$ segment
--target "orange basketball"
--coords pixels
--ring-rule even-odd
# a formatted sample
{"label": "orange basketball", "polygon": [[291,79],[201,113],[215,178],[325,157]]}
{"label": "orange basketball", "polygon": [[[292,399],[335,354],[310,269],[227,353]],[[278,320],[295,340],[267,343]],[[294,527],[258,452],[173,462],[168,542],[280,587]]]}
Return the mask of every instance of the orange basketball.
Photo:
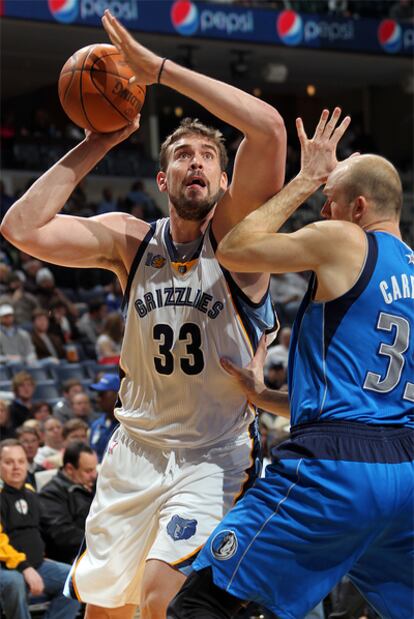
{"label": "orange basketball", "polygon": [[107,44],[95,44],[83,48],[74,53],[67,61],[61,71],[58,84],[58,90],[60,101],[67,115],[77,125],[95,132],[110,132],[121,129],[134,119],[141,110],[145,97],[145,86],[127,83],[133,73],[115,46]]}

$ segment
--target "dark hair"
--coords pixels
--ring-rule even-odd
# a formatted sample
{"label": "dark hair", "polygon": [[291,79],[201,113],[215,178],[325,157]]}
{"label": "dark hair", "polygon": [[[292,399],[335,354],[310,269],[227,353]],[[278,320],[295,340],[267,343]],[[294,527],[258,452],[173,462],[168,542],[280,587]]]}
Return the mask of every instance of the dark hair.
{"label": "dark hair", "polygon": [[69,444],[66,448],[64,452],[63,459],[63,466],[70,464],[77,469],[79,465],[79,461],[81,453],[95,454],[92,448],[80,441],[74,441]]}
{"label": "dark hair", "polygon": [[228,157],[224,142],[223,134],[219,130],[201,123],[198,119],[192,119],[187,117],[182,120],[180,124],[174,132],[167,136],[161,146],[159,159],[160,165],[160,169],[165,172],[168,166],[169,160],[169,152],[171,145],[184,136],[191,135],[203,136],[217,146],[219,153],[221,170],[225,171],[228,165]]}
{"label": "dark hair", "polygon": [[39,308],[37,308],[33,310],[32,315],[32,320],[34,320],[39,316],[44,316],[49,317],[49,313],[47,310]]}
{"label": "dark hair", "polygon": [[80,385],[82,386],[82,383],[80,379],[72,378],[71,379],[67,379],[67,380],[63,382],[62,387],[62,391],[64,392],[68,392],[73,386]]}
{"label": "dark hair", "polygon": [[62,433],[63,439],[66,439],[69,434],[74,431],[81,429],[87,431],[89,427],[87,423],[81,419],[77,418],[73,418],[65,422],[63,426]]}
{"label": "dark hair", "polygon": [[22,444],[18,439],[14,438],[8,438],[0,442],[0,459],[4,448],[9,447],[19,446],[23,449],[24,453],[26,453]]}

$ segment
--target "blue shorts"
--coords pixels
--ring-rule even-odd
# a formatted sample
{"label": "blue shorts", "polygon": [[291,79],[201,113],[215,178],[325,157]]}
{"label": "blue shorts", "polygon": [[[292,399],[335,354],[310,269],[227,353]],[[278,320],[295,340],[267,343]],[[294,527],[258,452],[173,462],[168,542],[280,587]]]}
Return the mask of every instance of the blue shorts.
{"label": "blue shorts", "polygon": [[274,463],[267,467],[265,479],[258,480],[255,484],[226,516],[210,537],[193,566],[196,571],[211,566],[215,584],[240,599],[255,601],[272,611],[281,619],[300,619],[331,591],[344,575],[348,574],[356,586],[383,618],[410,619],[414,616],[413,588],[414,456],[414,431],[407,429],[376,427],[357,423],[320,422],[298,426],[293,430],[290,439],[274,450]]}

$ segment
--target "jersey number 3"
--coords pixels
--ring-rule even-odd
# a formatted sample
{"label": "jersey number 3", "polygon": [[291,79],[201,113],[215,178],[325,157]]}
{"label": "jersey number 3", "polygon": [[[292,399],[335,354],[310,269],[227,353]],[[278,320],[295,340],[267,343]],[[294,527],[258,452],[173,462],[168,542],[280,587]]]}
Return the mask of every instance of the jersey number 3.
{"label": "jersey number 3", "polygon": [[[405,364],[405,359],[404,354],[407,350],[409,346],[410,336],[410,326],[408,321],[402,317],[381,312],[377,324],[377,329],[390,332],[395,327],[395,337],[392,344],[381,343],[378,353],[389,358],[388,368],[384,378],[379,374],[370,371],[367,373],[363,387],[368,390],[374,391],[380,393],[388,393],[394,389],[400,382],[403,368]],[[414,383],[407,382],[404,389],[403,399],[414,402]]]}
{"label": "jersey number 3", "polygon": [[[195,375],[200,373],[203,369],[205,364],[203,353],[201,347],[201,334],[199,326],[193,323],[184,323],[180,328],[178,340],[186,342],[186,356],[179,359],[180,367],[183,372],[188,375]],[[172,352],[171,353],[174,343],[174,332],[170,325],[161,323],[154,326],[153,331],[153,336],[154,340],[159,342],[159,356],[154,357],[154,365],[157,372],[166,375],[170,375],[174,372],[175,358]]]}

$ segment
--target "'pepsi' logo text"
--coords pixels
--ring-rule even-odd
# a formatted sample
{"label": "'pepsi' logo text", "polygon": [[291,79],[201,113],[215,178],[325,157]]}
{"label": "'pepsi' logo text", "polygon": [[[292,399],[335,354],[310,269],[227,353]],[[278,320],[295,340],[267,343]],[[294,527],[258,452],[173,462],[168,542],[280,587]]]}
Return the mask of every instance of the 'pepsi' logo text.
{"label": "'pepsi' logo text", "polygon": [[378,40],[382,48],[389,53],[398,53],[402,48],[405,50],[414,47],[414,28],[408,28],[403,31],[400,25],[395,21],[391,19],[386,19],[381,21],[378,30]]}
{"label": "'pepsi' logo text", "polygon": [[49,10],[56,20],[62,23],[72,23],[79,17],[83,19],[94,17],[101,17],[108,8],[116,18],[126,21],[138,19],[138,9],[137,0],[48,0]]}
{"label": "'pepsi' logo text", "polygon": [[209,9],[199,10],[196,5],[189,0],[177,0],[173,5],[171,9],[171,22],[178,33],[185,36],[190,36],[194,34],[199,30],[203,33],[214,30],[224,32],[228,35],[238,32],[246,33],[254,31],[254,17],[252,11],[231,12]]}
{"label": "'pepsi' logo text", "polygon": [[307,19],[303,20],[301,16],[294,11],[287,10],[280,13],[276,21],[276,27],[277,33],[282,42],[290,46],[294,46],[299,45],[303,40],[307,43],[317,40],[327,40],[330,42],[352,40],[355,36],[355,28],[352,20],[336,21],[328,21]]}

